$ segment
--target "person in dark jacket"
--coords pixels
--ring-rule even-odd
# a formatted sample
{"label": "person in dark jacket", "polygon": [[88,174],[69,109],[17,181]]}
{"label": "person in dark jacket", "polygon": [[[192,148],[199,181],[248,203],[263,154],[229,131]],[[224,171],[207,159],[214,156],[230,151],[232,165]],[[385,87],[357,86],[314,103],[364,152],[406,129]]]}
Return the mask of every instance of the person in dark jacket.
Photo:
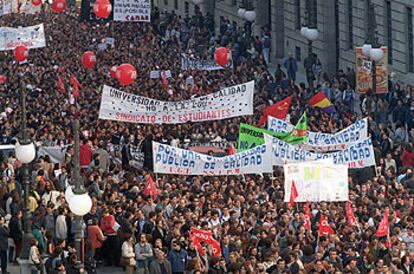
{"label": "person in dark jacket", "polygon": [[172,269],[171,264],[166,258],[167,250],[164,248],[160,249],[159,249],[155,252],[156,256],[156,259],[151,262],[149,270],[151,274],[172,274]]}
{"label": "person in dark jacket", "polygon": [[174,241],[172,244],[173,249],[169,252],[168,256],[168,260],[170,261],[172,268],[173,273],[179,274],[184,273],[185,269],[186,269],[187,259],[187,253],[183,248],[182,250],[181,245],[178,241]]}
{"label": "person in dark jacket", "polygon": [[20,255],[22,244],[22,238],[23,234],[22,227],[22,212],[23,211],[19,210],[13,216],[10,220],[9,224],[10,236],[13,240],[15,245],[15,255],[14,262],[18,262],[16,260]]}
{"label": "person in dark jacket", "polygon": [[8,243],[9,231],[7,227],[5,225],[5,218],[1,216],[0,219],[0,253],[1,269],[3,274],[10,274],[7,270],[7,259]]}

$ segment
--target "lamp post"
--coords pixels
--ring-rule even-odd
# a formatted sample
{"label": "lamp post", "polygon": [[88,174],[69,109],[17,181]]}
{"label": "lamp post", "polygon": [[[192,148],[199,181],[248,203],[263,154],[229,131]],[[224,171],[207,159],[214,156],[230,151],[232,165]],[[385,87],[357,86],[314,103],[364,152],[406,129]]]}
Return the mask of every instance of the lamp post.
{"label": "lamp post", "polygon": [[309,0],[305,3],[307,3],[307,12],[308,16],[307,19],[307,24],[303,25],[300,31],[300,34],[307,39],[308,43],[308,57],[304,61],[304,66],[306,73],[307,80],[310,88],[313,89],[313,83],[314,79],[313,66],[316,61],[316,59],[312,53],[313,42],[317,40],[319,35],[316,24],[316,15],[314,11],[314,4],[313,0]]}
{"label": "lamp post", "polygon": [[31,186],[29,178],[29,171],[28,164],[34,160],[36,154],[35,147],[28,134],[26,125],[27,121],[26,104],[26,93],[23,82],[23,74],[19,74],[19,90],[21,113],[21,120],[20,137],[15,146],[15,151],[16,157],[22,164],[22,172],[23,170],[22,178],[24,186],[24,214],[23,216],[24,232],[22,240],[22,250],[19,263],[20,265],[20,274],[26,274],[31,273],[31,269],[29,257],[30,253],[30,247],[33,236],[30,223],[31,217],[29,203],[30,188]]}
{"label": "lamp post", "polygon": [[76,229],[75,238],[75,243],[76,247],[77,257],[76,267],[79,269],[83,268],[82,253],[82,237],[83,239],[82,217],[89,212],[92,206],[92,201],[86,191],[84,187],[83,181],[80,175],[79,148],[79,120],[75,119],[73,123],[74,147],[74,166],[72,176],[72,185],[74,185],[73,189],[69,185],[70,190],[65,193],[68,200],[70,210],[75,214]]}
{"label": "lamp post", "polygon": [[252,22],[254,22],[256,18],[256,13],[254,10],[253,4],[248,0],[243,0],[241,5],[236,13],[240,16],[239,17],[245,20],[245,27],[247,43],[245,43],[249,45],[252,34]]}
{"label": "lamp post", "polygon": [[375,7],[371,1],[372,0],[368,0],[367,7],[368,5],[368,31],[366,43],[362,47],[362,54],[371,60],[372,89],[372,93],[376,93],[377,86],[376,77],[376,66],[377,62],[381,60],[384,56],[384,53],[379,44],[378,39],[376,35],[376,25],[377,27],[375,16]]}

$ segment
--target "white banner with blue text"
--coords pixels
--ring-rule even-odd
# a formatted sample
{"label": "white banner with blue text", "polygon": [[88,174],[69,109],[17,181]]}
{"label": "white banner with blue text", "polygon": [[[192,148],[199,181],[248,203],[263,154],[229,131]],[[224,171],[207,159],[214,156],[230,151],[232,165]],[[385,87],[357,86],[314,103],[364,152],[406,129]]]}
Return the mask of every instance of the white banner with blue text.
{"label": "white banner with blue text", "polygon": [[[308,150],[314,150],[320,152],[326,152],[340,150],[344,149],[351,144],[365,139],[368,137],[368,118],[363,119],[359,120],[354,123],[346,128],[338,132],[333,134],[316,132],[307,131],[307,144],[298,145],[298,147]],[[295,126],[283,120],[268,116],[268,130],[275,132],[289,132],[294,130]]]}
{"label": "white banner with blue text", "polygon": [[211,176],[253,174],[272,173],[273,169],[272,164],[272,156],[270,143],[261,145],[251,149],[233,155],[222,157],[215,157],[186,150],[155,142],[152,143],[154,171],[156,173],[187,175],[200,175]]}
{"label": "white banner with blue text", "polygon": [[371,166],[375,166],[375,162],[374,151],[371,138],[367,138],[349,145],[345,149],[334,152],[326,153],[314,152],[303,149],[293,145],[288,144],[274,137],[265,134],[266,143],[271,143],[273,148],[272,153],[272,163],[276,166],[283,166],[284,164],[291,163],[306,162],[332,158],[334,164],[347,164],[349,168],[355,169],[356,168],[362,168]]}

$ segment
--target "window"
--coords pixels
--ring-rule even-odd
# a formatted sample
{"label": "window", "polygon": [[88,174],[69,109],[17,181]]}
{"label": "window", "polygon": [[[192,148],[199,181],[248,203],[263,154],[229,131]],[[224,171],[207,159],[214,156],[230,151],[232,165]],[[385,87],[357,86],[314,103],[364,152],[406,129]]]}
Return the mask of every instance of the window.
{"label": "window", "polygon": [[353,0],[348,0],[347,5],[347,11],[348,19],[347,17],[348,23],[348,38],[347,40],[349,49],[353,49],[354,44],[353,37]]}
{"label": "window", "polygon": [[174,9],[177,10],[178,10],[178,0],[174,0]]}
{"label": "window", "polygon": [[164,0],[164,5],[168,6],[168,0]]}
{"label": "window", "polygon": [[236,6],[237,4],[237,0],[230,0],[230,4],[233,6]]}
{"label": "window", "polygon": [[189,4],[186,0],[185,5],[184,11],[187,15],[189,12]]}
{"label": "window", "polygon": [[388,47],[388,62],[391,66],[392,65],[393,53],[393,48],[392,29],[392,20],[391,1],[387,1],[386,4],[386,43]]}
{"label": "window", "polygon": [[298,46],[296,46],[295,49],[295,59],[299,62],[301,62],[301,48]]}
{"label": "window", "polygon": [[407,20],[407,42],[408,62],[408,72],[414,72],[414,65],[413,46],[413,37],[414,39],[413,32],[413,27],[412,12],[412,8],[408,7],[406,8]]}
{"label": "window", "polygon": [[295,26],[297,30],[300,30],[301,28],[301,0],[295,0]]}

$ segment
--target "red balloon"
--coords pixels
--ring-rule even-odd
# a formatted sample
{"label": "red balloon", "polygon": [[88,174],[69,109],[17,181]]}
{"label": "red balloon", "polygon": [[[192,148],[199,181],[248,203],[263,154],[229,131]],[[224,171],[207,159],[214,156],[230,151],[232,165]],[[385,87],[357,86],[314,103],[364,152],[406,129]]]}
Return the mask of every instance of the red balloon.
{"label": "red balloon", "polygon": [[110,76],[115,79],[117,79],[117,74],[116,76],[117,70],[117,66],[113,66],[110,70]]}
{"label": "red balloon", "polygon": [[35,6],[40,6],[38,5],[42,4],[42,0],[32,0],[31,3]]}
{"label": "red balloon", "polygon": [[229,49],[224,47],[219,47],[221,48],[217,48],[214,55],[215,62],[219,65],[223,67],[229,64],[230,58],[230,56]]}
{"label": "red balloon", "polygon": [[82,58],[82,62],[84,66],[84,67],[88,68],[92,68],[96,65],[97,61],[96,60],[96,56],[94,52],[90,51],[86,51],[83,55]]}
{"label": "red balloon", "polygon": [[25,61],[27,59],[29,50],[27,47],[20,45],[21,46],[17,46],[14,50],[14,56],[16,60],[16,61],[21,62]]}
{"label": "red balloon", "polygon": [[0,84],[4,84],[7,80],[7,77],[4,75],[0,75]]}
{"label": "red balloon", "polygon": [[123,64],[119,66],[118,65],[116,72],[116,79],[123,85],[129,85],[133,83],[137,76],[137,72],[135,68],[130,64]]}
{"label": "red balloon", "polygon": [[60,13],[64,11],[66,7],[66,0],[53,0],[52,7],[53,10]]}
{"label": "red balloon", "polygon": [[96,1],[93,7],[93,10],[96,16],[96,17],[104,19],[108,17],[110,14],[112,10],[112,7],[110,2],[108,1],[110,0],[100,0]]}

